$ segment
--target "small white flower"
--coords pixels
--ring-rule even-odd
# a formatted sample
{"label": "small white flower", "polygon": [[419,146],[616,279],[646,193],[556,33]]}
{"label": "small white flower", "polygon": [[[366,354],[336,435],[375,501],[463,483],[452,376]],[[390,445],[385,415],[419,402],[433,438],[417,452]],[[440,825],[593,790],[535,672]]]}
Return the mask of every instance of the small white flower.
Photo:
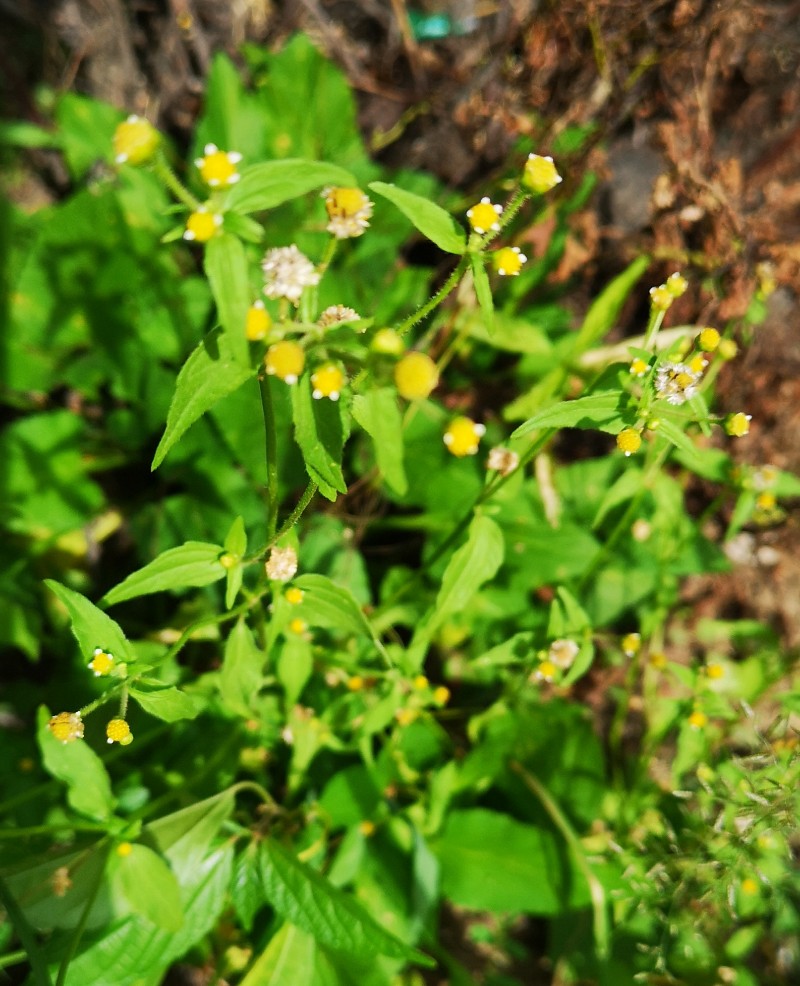
{"label": "small white flower", "polygon": [[276,248],[267,251],[262,263],[265,279],[264,293],[270,299],[285,298],[297,304],[305,288],[319,284],[321,276],[312,263],[294,244],[288,247]]}
{"label": "small white flower", "polygon": [[568,639],[556,639],[550,646],[548,654],[548,660],[557,667],[563,669],[568,669],[573,663],[579,652],[579,646],[575,641]]}
{"label": "small white flower", "polygon": [[298,566],[297,554],[292,547],[281,548],[275,547],[271,551],[265,566],[267,576],[271,581],[288,582],[295,576]]}
{"label": "small white flower", "polygon": [[349,307],[342,305],[333,305],[325,309],[321,314],[318,320],[319,325],[326,328],[335,325],[359,320],[361,317],[356,311]]}
{"label": "small white flower", "polygon": [[693,397],[697,392],[697,386],[702,374],[693,370],[690,366],[684,363],[665,362],[658,369],[655,382],[655,388],[658,396],[664,398],[670,405],[681,405]]}

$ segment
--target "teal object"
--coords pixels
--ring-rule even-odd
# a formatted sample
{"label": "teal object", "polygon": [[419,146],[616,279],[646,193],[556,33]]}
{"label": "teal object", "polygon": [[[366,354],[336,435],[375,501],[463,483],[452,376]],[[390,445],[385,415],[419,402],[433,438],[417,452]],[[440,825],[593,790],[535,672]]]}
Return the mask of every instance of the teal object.
{"label": "teal object", "polygon": [[446,38],[454,33],[452,19],[445,13],[426,14],[416,11],[409,11],[408,16],[413,35],[416,41],[432,40]]}

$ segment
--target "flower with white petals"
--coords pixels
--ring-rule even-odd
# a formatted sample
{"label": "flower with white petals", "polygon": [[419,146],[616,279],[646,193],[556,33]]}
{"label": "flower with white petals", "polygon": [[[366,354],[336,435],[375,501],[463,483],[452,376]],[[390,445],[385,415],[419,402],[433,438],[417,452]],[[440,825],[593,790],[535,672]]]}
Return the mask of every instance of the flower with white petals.
{"label": "flower with white petals", "polygon": [[270,555],[265,565],[266,575],[271,581],[288,582],[295,576],[298,566],[297,552],[289,546],[284,548],[275,547],[271,550]]}
{"label": "flower with white petals", "polygon": [[697,392],[698,383],[702,375],[686,363],[665,362],[658,369],[655,382],[655,389],[658,396],[665,399],[670,405],[681,405],[693,397]]}
{"label": "flower with white petals", "polygon": [[264,294],[270,299],[285,298],[297,305],[304,289],[318,284],[321,276],[312,263],[294,244],[288,247],[275,248],[268,250],[262,262],[265,279]]}

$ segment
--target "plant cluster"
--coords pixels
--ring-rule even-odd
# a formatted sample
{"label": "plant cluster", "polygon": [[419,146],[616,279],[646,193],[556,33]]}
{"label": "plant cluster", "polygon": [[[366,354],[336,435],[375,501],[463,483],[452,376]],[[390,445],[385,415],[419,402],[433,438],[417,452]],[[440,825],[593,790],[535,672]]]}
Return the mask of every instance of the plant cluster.
{"label": "plant cluster", "polygon": [[[716,483],[731,538],[746,525],[773,523],[800,482],[769,465],[744,473],[722,448],[749,431],[750,415],[712,412],[714,377],[737,353],[736,326],[662,325],[689,282],[677,272],[647,292],[640,286],[652,259],[639,256],[603,289],[575,331],[563,290],[546,282],[561,257],[569,215],[591,195],[593,179],[568,172],[581,133],[568,131],[547,156],[520,146],[521,165],[476,202],[451,199],[425,174],[385,175],[362,151],[347,85],[302,37],[275,56],[249,50],[250,89],[223,56],[216,59],[187,165],[148,121],[72,95],[57,103],[58,144],[80,189],[47,211],[5,217],[14,229],[9,374],[14,419],[4,435],[8,540],[19,550],[0,587],[8,603],[4,641],[50,665],[46,707],[21,688],[12,714],[39,727],[16,731],[5,769],[2,966],[29,965],[29,983],[85,986],[157,984],[181,958],[207,966],[211,981],[301,986],[417,984],[434,965],[456,985],[474,981],[436,933],[441,906],[546,921],[549,959],[563,981],[773,984],[798,966],[798,885],[791,868],[798,760],[790,731],[744,734],[750,707],[787,673],[787,662],[764,627],[716,625],[687,649],[671,633],[682,576],[726,568],[725,554],[684,507],[684,485],[691,474]],[[624,304],[640,296],[648,314],[638,338],[608,341]],[[525,231],[546,217],[556,228],[544,255],[533,257]],[[587,698],[593,682],[609,694],[604,731]],[[103,571],[101,560],[124,544],[131,574]],[[592,457],[568,455],[581,431],[596,439]],[[797,709],[797,691],[776,697],[784,717]],[[485,982],[518,982],[500,962]]]}

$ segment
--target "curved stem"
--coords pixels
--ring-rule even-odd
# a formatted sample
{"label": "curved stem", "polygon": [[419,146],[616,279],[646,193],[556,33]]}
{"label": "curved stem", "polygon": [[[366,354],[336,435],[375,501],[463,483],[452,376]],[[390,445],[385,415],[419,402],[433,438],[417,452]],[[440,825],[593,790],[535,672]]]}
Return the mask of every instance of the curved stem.
{"label": "curved stem", "polygon": [[264,550],[267,550],[290,530],[292,529],[310,503],[318,489],[318,485],[314,480],[310,480],[300,499],[292,512],[271,539]]}
{"label": "curved stem", "polygon": [[277,523],[278,505],[277,433],[270,378],[266,374],[259,377],[259,383],[265,431],[265,447],[267,482],[266,492],[267,498],[267,534],[269,539],[274,535]]}
{"label": "curved stem", "polygon": [[159,151],[153,160],[152,167],[157,176],[172,193],[175,197],[191,210],[196,211],[201,204],[183,185],[169,166],[162,151]]}
{"label": "curved stem", "polygon": [[533,793],[563,837],[577,867],[584,877],[588,886],[593,914],[593,930],[598,957],[603,960],[608,956],[610,931],[607,911],[605,890],[589,865],[581,843],[559,806],[539,780],[516,761],[511,761],[509,766],[521,779],[527,788]]}
{"label": "curved stem", "polygon": [[460,280],[468,265],[468,257],[462,257],[457,265],[439,290],[415,312],[409,316],[397,327],[396,331],[402,336],[412,327],[424,318],[439,305],[456,286]]}

